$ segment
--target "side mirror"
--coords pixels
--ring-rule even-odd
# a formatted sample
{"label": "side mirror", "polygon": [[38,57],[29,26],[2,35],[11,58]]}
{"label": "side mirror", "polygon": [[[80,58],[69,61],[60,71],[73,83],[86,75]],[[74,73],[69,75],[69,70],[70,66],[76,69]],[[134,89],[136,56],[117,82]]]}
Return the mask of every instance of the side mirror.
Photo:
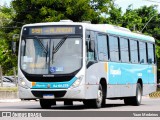
{"label": "side mirror", "polygon": [[12,40],[12,54],[15,54],[16,52],[16,42],[13,42]]}
{"label": "side mirror", "polygon": [[89,43],[89,52],[94,52],[95,50],[95,41],[94,40],[90,40]]}

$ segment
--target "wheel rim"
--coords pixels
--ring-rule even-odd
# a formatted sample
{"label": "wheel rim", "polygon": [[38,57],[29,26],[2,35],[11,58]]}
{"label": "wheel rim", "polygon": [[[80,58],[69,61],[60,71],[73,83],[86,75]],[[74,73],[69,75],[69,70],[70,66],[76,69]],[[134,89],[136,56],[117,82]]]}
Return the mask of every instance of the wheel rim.
{"label": "wheel rim", "polygon": [[98,95],[97,102],[100,106],[101,105],[103,96],[102,91],[103,90],[98,90]]}
{"label": "wheel rim", "polygon": [[140,87],[137,92],[137,100],[140,104],[141,100],[141,92]]}

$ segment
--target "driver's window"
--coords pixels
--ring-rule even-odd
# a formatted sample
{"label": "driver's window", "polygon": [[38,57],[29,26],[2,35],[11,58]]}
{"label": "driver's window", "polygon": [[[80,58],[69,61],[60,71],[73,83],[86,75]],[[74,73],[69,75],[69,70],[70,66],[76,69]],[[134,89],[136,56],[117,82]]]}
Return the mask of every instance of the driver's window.
{"label": "driver's window", "polygon": [[[95,61],[95,53],[94,52],[90,52],[89,49],[89,43],[91,39],[91,38],[93,35],[93,32],[91,31],[86,31],[86,52],[87,62],[91,61]],[[91,34],[92,34],[92,35],[91,35]]]}

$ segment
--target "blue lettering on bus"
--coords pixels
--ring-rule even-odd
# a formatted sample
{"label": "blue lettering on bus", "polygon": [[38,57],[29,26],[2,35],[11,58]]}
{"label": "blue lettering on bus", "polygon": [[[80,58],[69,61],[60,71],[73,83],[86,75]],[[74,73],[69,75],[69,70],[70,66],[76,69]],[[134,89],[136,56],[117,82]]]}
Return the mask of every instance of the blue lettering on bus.
{"label": "blue lettering on bus", "polygon": [[70,81],[64,82],[36,82],[36,83],[33,87],[32,85],[32,89],[66,89],[70,87],[77,79],[77,77],[72,78]]}

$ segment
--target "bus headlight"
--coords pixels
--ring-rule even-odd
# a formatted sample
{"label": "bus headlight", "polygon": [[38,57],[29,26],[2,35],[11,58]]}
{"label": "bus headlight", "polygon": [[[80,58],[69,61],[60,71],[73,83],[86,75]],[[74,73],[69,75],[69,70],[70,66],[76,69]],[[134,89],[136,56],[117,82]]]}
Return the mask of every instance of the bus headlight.
{"label": "bus headlight", "polygon": [[21,81],[21,85],[25,86],[27,84],[23,81]]}
{"label": "bus headlight", "polygon": [[82,76],[78,77],[76,81],[72,84],[71,88],[74,88],[79,86],[83,78],[83,74]]}
{"label": "bus headlight", "polygon": [[29,88],[23,78],[20,78],[19,80],[19,84],[20,86],[25,88]]}

